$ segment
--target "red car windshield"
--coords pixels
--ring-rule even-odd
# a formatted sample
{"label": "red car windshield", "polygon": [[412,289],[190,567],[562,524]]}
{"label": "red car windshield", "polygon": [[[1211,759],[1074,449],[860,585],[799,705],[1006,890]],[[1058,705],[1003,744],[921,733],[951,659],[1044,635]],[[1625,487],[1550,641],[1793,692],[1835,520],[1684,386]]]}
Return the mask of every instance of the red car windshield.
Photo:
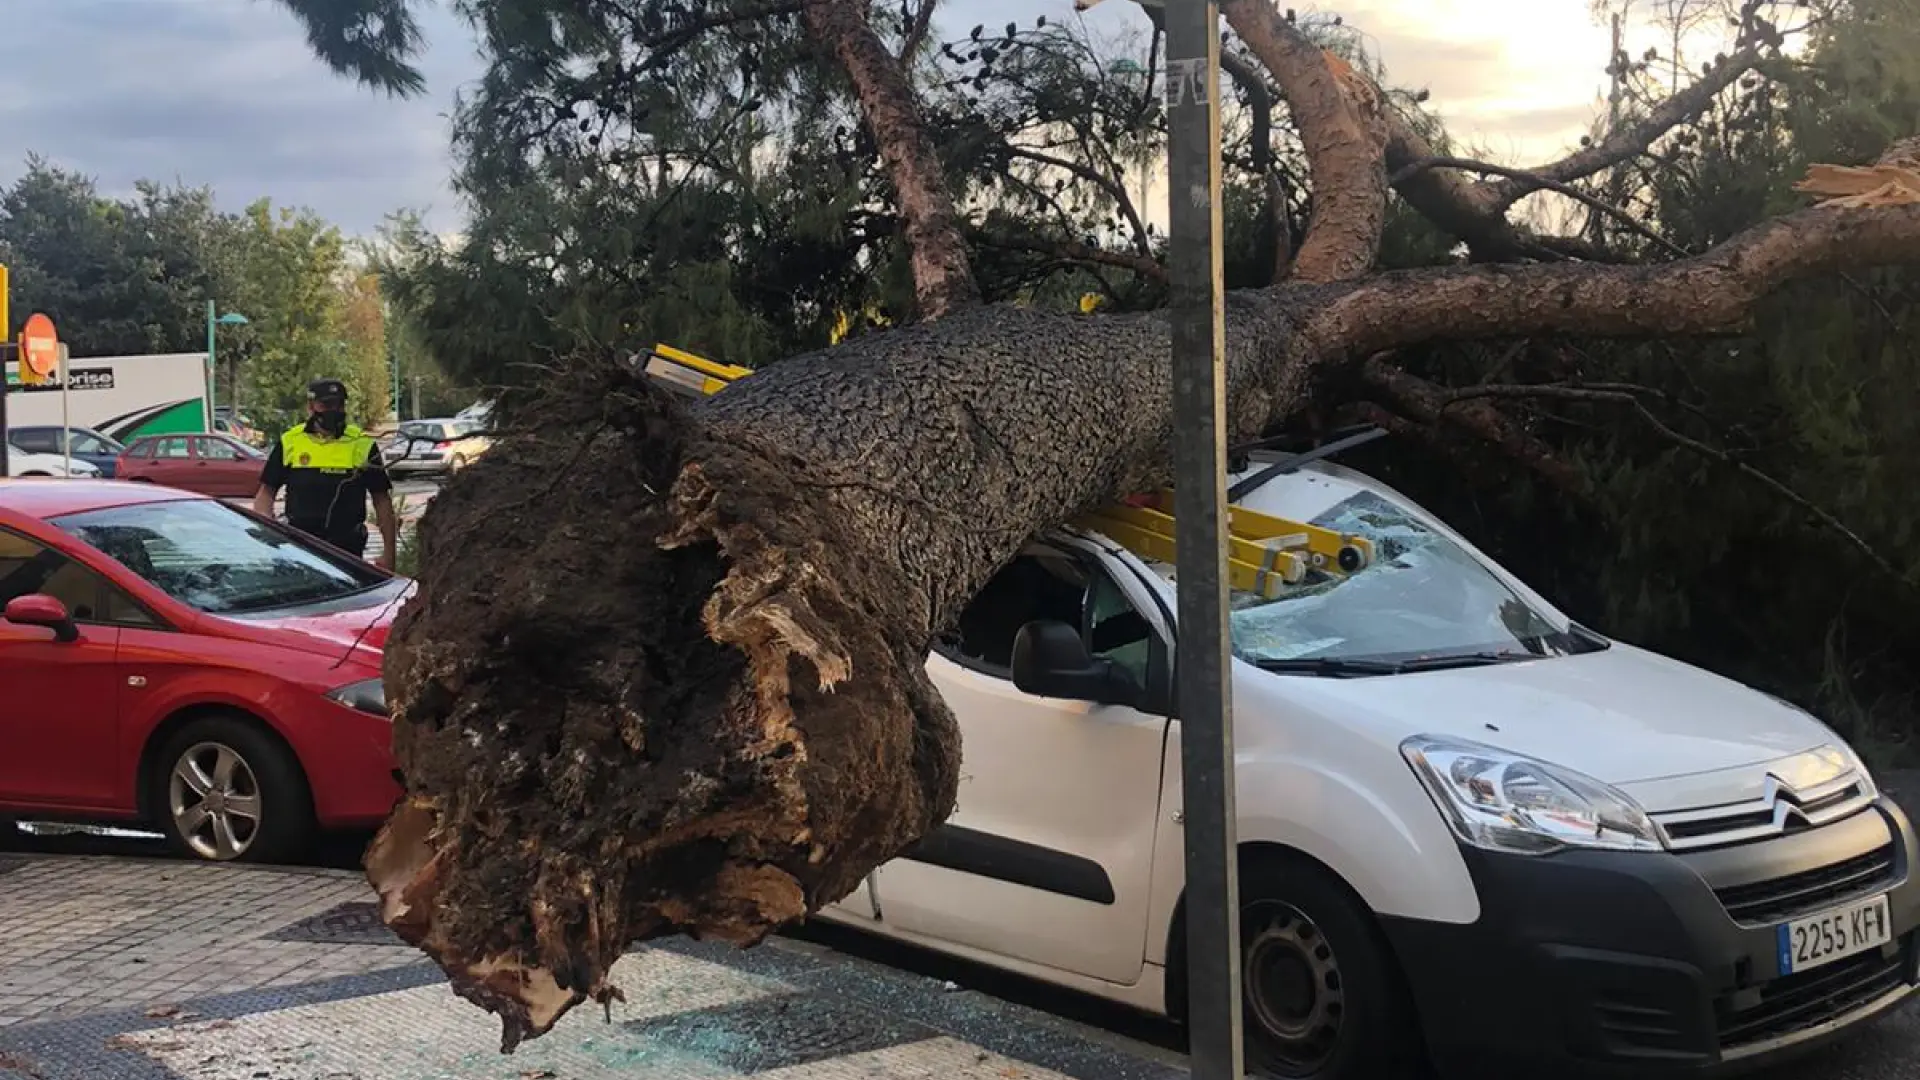
{"label": "red car windshield", "polygon": [[219,614],[251,613],[323,603],[375,588],[388,580],[387,576],[369,565],[327,551],[293,533],[268,526],[216,500],[180,500],[122,506],[62,516],[50,522],[117,561],[176,600],[204,612]]}

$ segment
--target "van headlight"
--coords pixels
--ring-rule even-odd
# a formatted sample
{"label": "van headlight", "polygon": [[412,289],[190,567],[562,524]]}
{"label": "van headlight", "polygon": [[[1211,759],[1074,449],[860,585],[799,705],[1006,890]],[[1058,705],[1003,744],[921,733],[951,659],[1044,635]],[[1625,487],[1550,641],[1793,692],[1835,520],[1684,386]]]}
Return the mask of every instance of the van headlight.
{"label": "van headlight", "polygon": [[1499,749],[1466,741],[1430,736],[1416,736],[1401,744],[1403,754],[1461,840],[1483,849],[1520,854],[1544,854],[1570,847],[1630,851],[1660,851],[1665,847],[1648,815],[1625,794],[1601,782],[1568,769]]}
{"label": "van headlight", "polygon": [[[1878,799],[1880,792],[1866,762],[1853,747],[1836,733],[1834,733],[1834,746],[1856,773],[1863,793],[1869,798]],[[1832,728],[1827,728],[1832,733]]]}
{"label": "van headlight", "polygon": [[1863,793],[1869,798],[1877,799],[1879,795],[1877,785],[1865,761],[1851,745],[1832,726],[1809,711],[1778,695],[1767,693],[1768,697],[1784,707],[1799,714],[1817,725],[1831,737],[1831,743],[1813,752],[1827,757],[1837,770],[1851,769],[1857,776]]}
{"label": "van headlight", "polygon": [[338,703],[362,712],[388,718],[389,713],[384,694],[383,680],[377,677],[349,684],[329,692],[326,696]]}

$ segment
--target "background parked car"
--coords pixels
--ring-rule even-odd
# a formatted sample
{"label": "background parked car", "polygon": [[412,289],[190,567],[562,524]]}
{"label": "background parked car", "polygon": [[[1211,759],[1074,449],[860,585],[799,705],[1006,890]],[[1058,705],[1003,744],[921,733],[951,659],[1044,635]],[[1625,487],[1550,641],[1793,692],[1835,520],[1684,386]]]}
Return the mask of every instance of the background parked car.
{"label": "background parked car", "polygon": [[477,424],[452,418],[438,418],[403,422],[383,452],[390,473],[397,475],[450,474],[458,471],[486,451],[491,441]]}
{"label": "background parked car", "polygon": [[397,798],[379,656],[391,619],[412,589],[411,583],[218,500],[148,485],[109,481],[0,481],[0,801],[0,818],[151,823],[182,853],[208,860],[272,860],[299,855],[318,829],[367,827],[383,819]]}
{"label": "background parked car", "polygon": [[[72,457],[93,465],[103,477],[113,478],[118,456],[125,446],[117,440],[91,428],[74,426],[63,429],[70,436]],[[58,426],[25,426],[8,428],[7,438],[12,445],[28,453],[63,456],[62,428]]]}
{"label": "background parked car", "polygon": [[123,451],[115,468],[118,479],[155,484],[222,498],[250,497],[257,490],[265,458],[264,453],[231,436],[209,434],[179,434],[138,438]]}
{"label": "background parked car", "polygon": [[265,435],[245,413],[237,413],[228,406],[217,406],[214,411],[214,428],[217,433],[228,435],[238,439],[242,442],[255,447],[263,447],[267,441]]}
{"label": "background parked car", "polygon": [[480,401],[463,409],[455,415],[454,419],[474,425],[477,429],[486,430],[491,423],[493,408],[493,403],[489,401]]}
{"label": "background parked car", "polygon": [[99,478],[100,470],[86,461],[76,458],[69,463],[67,459],[56,454],[27,453],[10,442],[7,445],[9,475],[14,477],[35,478],[62,477],[85,478]]}

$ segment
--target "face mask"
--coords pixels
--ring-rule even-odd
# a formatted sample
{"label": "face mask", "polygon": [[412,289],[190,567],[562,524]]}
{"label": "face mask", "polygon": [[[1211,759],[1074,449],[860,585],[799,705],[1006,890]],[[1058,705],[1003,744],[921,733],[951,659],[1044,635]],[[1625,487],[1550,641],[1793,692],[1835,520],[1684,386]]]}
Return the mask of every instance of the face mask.
{"label": "face mask", "polygon": [[315,423],[319,431],[330,436],[338,436],[344,433],[347,422],[347,417],[344,410],[333,410],[329,409],[314,414]]}

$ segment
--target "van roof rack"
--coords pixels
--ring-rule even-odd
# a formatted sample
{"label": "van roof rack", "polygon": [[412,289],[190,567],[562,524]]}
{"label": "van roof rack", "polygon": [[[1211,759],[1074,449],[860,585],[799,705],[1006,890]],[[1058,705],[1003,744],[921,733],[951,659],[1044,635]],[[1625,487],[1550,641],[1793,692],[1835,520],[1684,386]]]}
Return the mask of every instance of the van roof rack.
{"label": "van roof rack", "polygon": [[1317,447],[1293,454],[1269,464],[1258,472],[1239,481],[1228,489],[1228,502],[1236,502],[1257,490],[1276,476],[1293,472],[1303,465],[1322,459],[1385,436],[1388,430],[1375,425],[1357,425],[1334,433],[1333,439]]}

